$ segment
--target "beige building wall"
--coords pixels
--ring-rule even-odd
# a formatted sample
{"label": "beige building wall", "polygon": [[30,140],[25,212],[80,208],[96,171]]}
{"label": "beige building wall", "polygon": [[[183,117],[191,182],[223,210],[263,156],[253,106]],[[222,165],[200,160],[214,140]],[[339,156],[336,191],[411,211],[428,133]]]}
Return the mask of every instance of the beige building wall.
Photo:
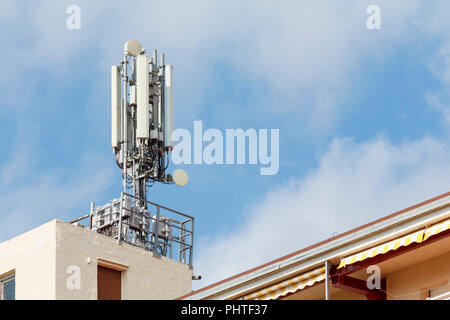
{"label": "beige building wall", "polygon": [[[16,278],[16,299],[97,299],[97,259],[102,259],[114,263],[127,266],[126,270],[122,272],[122,299],[173,299],[190,292],[192,288],[192,275],[193,271],[189,266],[164,257],[153,257],[152,252],[124,243],[119,245],[117,241],[101,234],[57,220],[54,220],[10,240],[0,243],[0,276],[15,272]],[[73,278],[79,273],[79,288],[73,286]]]}
{"label": "beige building wall", "polygon": [[[119,245],[115,239],[60,221],[56,221],[56,299],[97,299],[97,259],[100,258],[115,263],[128,266],[127,270],[122,272],[122,299],[173,299],[190,292],[192,288],[192,270],[186,265],[165,257],[153,257],[152,252],[124,243]],[[74,265],[79,267],[81,271],[81,281],[79,290],[68,289],[67,282],[71,274],[67,272],[67,268]]]}
{"label": "beige building wall", "polygon": [[0,243],[0,276],[4,275],[8,273],[15,272],[16,277],[15,281],[16,287],[16,299],[55,299],[56,295],[55,288],[55,275],[56,247],[55,243],[56,237],[56,221],[54,220],[37,228],[20,235],[7,241]]}
{"label": "beige building wall", "polygon": [[391,273],[387,275],[387,289],[388,293],[387,298],[393,300],[397,299],[402,300],[409,300],[426,299],[428,296],[428,290],[447,284],[450,291],[450,252],[419,263],[411,265]]}

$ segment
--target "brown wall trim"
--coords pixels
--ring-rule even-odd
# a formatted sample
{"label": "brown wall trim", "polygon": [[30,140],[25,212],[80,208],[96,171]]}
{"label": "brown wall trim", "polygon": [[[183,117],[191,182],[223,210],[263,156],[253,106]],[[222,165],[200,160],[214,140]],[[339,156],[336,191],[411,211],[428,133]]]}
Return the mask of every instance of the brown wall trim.
{"label": "brown wall trim", "polygon": [[128,270],[129,266],[106,260],[101,258],[97,258],[97,264],[100,266],[106,267],[117,271],[124,271]]}

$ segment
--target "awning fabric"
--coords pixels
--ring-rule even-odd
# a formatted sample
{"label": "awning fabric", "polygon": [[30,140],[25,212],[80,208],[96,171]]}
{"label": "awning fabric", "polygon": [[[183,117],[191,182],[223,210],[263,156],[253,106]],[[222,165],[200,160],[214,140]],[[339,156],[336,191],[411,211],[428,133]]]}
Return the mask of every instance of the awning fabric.
{"label": "awning fabric", "polygon": [[407,246],[413,243],[420,243],[427,240],[430,237],[444,231],[448,230],[450,227],[450,219],[439,223],[431,227],[422,229],[408,235],[390,241],[372,248],[366,250],[361,252],[342,259],[337,269],[339,269],[345,266],[370,258],[374,257],[380,254],[384,254],[392,250],[395,250],[402,246]]}
{"label": "awning fabric", "polygon": [[289,293],[292,293],[314,284],[325,279],[325,267],[321,267],[316,269],[298,276],[292,278],[264,289],[258,291],[249,295],[243,297],[244,300],[273,300],[285,295]]}
{"label": "awning fabric", "polygon": [[386,252],[397,249],[402,246],[407,246],[414,242],[420,243],[423,241],[424,229],[413,233],[397,239],[388,242],[375,247],[353,255],[346,258],[342,259],[337,269],[339,269],[347,265],[362,261],[368,258],[371,258],[377,255],[386,253]]}
{"label": "awning fabric", "polygon": [[423,241],[427,240],[428,238],[432,236],[440,233],[450,229],[450,219],[448,219],[431,227],[426,229],[425,231],[425,235],[424,236]]}

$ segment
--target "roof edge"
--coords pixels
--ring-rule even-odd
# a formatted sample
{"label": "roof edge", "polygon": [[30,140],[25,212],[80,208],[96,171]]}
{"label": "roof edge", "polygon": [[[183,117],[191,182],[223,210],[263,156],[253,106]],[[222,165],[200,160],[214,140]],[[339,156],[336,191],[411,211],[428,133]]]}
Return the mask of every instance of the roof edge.
{"label": "roof edge", "polygon": [[338,239],[346,236],[357,231],[361,230],[381,222],[405,213],[441,199],[450,196],[450,191],[445,193],[424,201],[388,215],[373,221],[361,226],[354,228],[345,232],[312,245],[304,248],[283,256],[279,258],[269,261],[263,264],[247,270],[224,279],[179,297],[174,300],[181,300],[215,287],[240,277],[258,270],[268,266],[275,263],[288,259],[294,256],[307,251],[315,248],[327,243]]}

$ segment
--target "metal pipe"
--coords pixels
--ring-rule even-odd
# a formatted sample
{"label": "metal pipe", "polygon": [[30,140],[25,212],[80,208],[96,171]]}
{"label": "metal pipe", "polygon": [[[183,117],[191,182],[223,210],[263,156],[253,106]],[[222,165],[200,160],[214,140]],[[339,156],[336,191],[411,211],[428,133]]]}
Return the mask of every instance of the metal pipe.
{"label": "metal pipe", "polygon": [[169,256],[171,260],[173,257],[173,239],[172,241],[173,237],[171,236],[170,235],[169,242],[169,249],[170,254]]}
{"label": "metal pipe", "polygon": [[187,233],[186,236],[190,236],[189,235],[191,232],[189,230],[183,229],[183,227],[178,226],[174,224],[172,224],[171,227],[181,230],[183,230]]}
{"label": "metal pipe", "polygon": [[119,220],[118,233],[118,241],[119,245],[121,243],[122,227],[123,208],[124,197],[124,193],[122,191],[120,201]]}
{"label": "metal pipe", "polygon": [[91,215],[89,214],[87,214],[81,217],[76,219],[69,222],[67,223],[72,224],[78,222],[87,218]]}
{"label": "metal pipe", "polygon": [[180,240],[179,244],[179,248],[178,259],[180,263],[184,263],[183,258],[183,254],[185,247],[185,228],[184,224],[186,223],[181,223],[181,226],[179,240]]}
{"label": "metal pipe", "polygon": [[173,239],[170,241],[173,241],[179,244],[180,244],[180,246],[182,245],[188,249],[192,246],[191,245],[186,243],[182,241],[180,241],[172,237],[171,239]]}
{"label": "metal pipe", "polygon": [[126,193],[127,191],[127,165],[128,147],[127,143],[128,139],[128,117],[127,112],[128,104],[127,93],[128,95],[127,86],[128,79],[127,76],[127,63],[128,63],[126,54],[125,56],[124,54],[123,69],[123,113],[122,119],[123,123],[123,160],[123,192]]}
{"label": "metal pipe", "polygon": [[191,231],[190,244],[189,261],[189,265],[191,269],[193,266],[193,253],[194,235],[194,218],[192,218],[191,225]]}
{"label": "metal pipe", "polygon": [[93,200],[91,203],[90,211],[90,215],[89,230],[92,230],[92,221],[95,207],[95,203]]}
{"label": "metal pipe", "polygon": [[[189,221],[194,218],[193,217],[186,214],[169,208],[150,201],[148,200],[143,200],[147,203],[152,205],[156,207],[159,207],[165,210],[181,215],[190,219],[187,220]],[[137,199],[139,198],[137,197],[127,193],[125,193],[126,196]]]}
{"label": "metal pipe", "polygon": [[326,260],[325,263],[325,300],[330,300],[330,283],[329,279],[330,265],[328,260]]}
{"label": "metal pipe", "polygon": [[158,256],[157,248],[159,243],[159,239],[158,241],[159,235],[159,231],[160,213],[160,208],[158,207],[156,207],[156,217],[155,232],[155,238],[153,252],[154,256]]}

